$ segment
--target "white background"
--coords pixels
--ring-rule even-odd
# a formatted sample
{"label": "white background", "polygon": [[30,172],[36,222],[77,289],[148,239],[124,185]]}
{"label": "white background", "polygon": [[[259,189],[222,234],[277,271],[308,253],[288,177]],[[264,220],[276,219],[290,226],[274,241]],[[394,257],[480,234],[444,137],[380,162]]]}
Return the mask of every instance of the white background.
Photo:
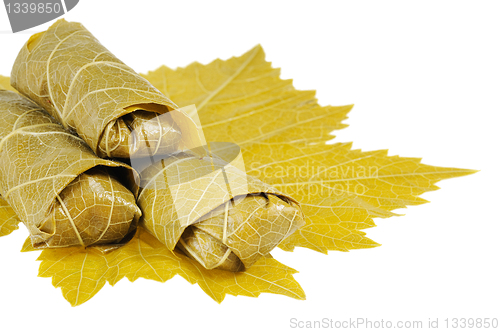
{"label": "white background", "polygon": [[[299,301],[282,296],[266,294],[253,298],[228,296],[220,306],[195,286],[178,277],[163,284],[142,279],[133,283],[123,280],[114,287],[106,285],[91,301],[72,309],[49,279],[37,277],[37,253],[19,253],[28,232],[23,228],[0,240],[0,322],[2,330],[63,331],[171,331],[215,328],[220,331],[291,331],[290,319],[307,320],[365,318],[373,320],[423,320],[426,327],[428,319],[465,318],[500,318],[499,226],[499,94],[500,90],[499,5],[494,1],[315,1],[305,2],[283,1],[82,1],[64,17],[71,21],[80,21],[111,51],[139,73],[153,70],[163,64],[173,68],[197,61],[206,64],[218,57],[223,59],[242,54],[260,42],[273,66],[282,68],[282,78],[293,78],[297,89],[316,89],[320,105],[356,104],[347,121],[349,127],[335,133],[339,142],[354,141],[354,147],[365,150],[388,149],[391,155],[423,158],[423,163],[482,170],[476,174],[439,183],[441,190],[423,194],[432,203],[397,211],[405,216],[376,221],[379,226],[367,231],[369,237],[382,244],[379,248],[325,255],[299,248],[293,253],[272,251],[276,259],[301,271],[296,276],[307,294],[307,300]],[[15,35],[11,33],[4,7],[0,7],[0,74],[8,76],[18,51],[32,33],[46,29],[51,23]]]}

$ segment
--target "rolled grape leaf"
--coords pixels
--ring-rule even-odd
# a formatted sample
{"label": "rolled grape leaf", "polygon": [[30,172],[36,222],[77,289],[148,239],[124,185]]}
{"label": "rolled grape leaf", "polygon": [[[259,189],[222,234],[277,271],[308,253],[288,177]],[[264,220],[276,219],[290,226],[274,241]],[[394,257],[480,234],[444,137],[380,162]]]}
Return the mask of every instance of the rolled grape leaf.
{"label": "rolled grape leaf", "polygon": [[24,97],[12,91],[0,90],[0,112],[2,120],[0,124],[0,193],[21,220],[28,227],[33,248],[101,245],[118,243],[135,229],[141,213],[135,202],[135,195],[120,182],[118,176],[124,181],[134,176],[132,169],[126,165],[116,162],[98,158],[81,139],[68,132],[40,107]]}
{"label": "rolled grape leaf", "polygon": [[238,167],[214,155],[210,155],[200,158],[200,154],[183,151],[169,156],[142,168],[138,203],[143,212],[142,222],[144,227],[171,250],[178,249],[208,269],[215,268],[232,271],[242,271],[267,254],[288,236],[304,224],[304,217],[296,201],[257,179],[249,176]]}
{"label": "rolled grape leaf", "polygon": [[[143,78],[113,55],[83,26],[83,25],[60,19],[46,31],[33,35],[22,48],[12,68],[11,85],[21,93],[36,102],[44,108],[67,129],[77,133],[91,148],[98,156],[123,158],[147,156],[158,153],[169,153],[180,148],[192,148],[200,145],[199,127],[170,100]],[[170,116],[164,117],[157,121],[149,121],[158,115],[169,112]]]}

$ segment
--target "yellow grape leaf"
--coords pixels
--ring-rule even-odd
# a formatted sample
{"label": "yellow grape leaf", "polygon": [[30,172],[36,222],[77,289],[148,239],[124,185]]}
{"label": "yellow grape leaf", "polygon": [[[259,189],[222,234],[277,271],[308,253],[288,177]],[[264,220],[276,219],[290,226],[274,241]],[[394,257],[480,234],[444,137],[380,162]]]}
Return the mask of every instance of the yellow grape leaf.
{"label": "yellow grape leaf", "polygon": [[438,189],[434,184],[440,180],[470,174],[475,171],[453,168],[437,167],[421,164],[419,158],[404,158],[396,156],[387,156],[387,150],[364,152],[357,150],[351,150],[351,143],[339,143],[332,145],[302,145],[282,144],[278,149],[263,143],[253,145],[251,150],[245,154],[245,161],[253,166],[248,173],[257,177],[299,201],[306,217],[306,224],[281,244],[280,248],[290,251],[296,246],[305,247],[325,253],[329,250],[347,251],[351,249],[370,248],[379,244],[367,238],[361,230],[374,226],[373,217],[385,218],[396,215],[391,210],[408,206],[422,204],[428,201],[418,197],[421,193]]}
{"label": "yellow grape leaf", "polygon": [[30,237],[28,237],[23,244],[21,251],[22,252],[27,252],[40,250],[42,249],[35,249],[32,244],[31,241]]}
{"label": "yellow grape leaf", "polygon": [[51,277],[54,287],[60,287],[64,297],[72,306],[76,306],[85,302],[91,298],[105,285],[106,281],[105,276],[109,268],[107,264],[110,257],[101,254],[100,250],[90,247],[87,249],[80,247],[65,247],[67,248],[49,249],[44,249],[37,260],[41,261],[39,272],[39,277]]}
{"label": "yellow grape leaf", "polygon": [[[375,247],[377,243],[367,238],[362,230],[374,226],[373,217],[386,218],[394,215],[393,209],[427,202],[417,196],[427,191],[439,189],[435,183],[443,179],[470,174],[474,171],[460,169],[428,166],[420,163],[420,159],[387,156],[387,151],[367,151],[351,150],[350,143],[324,144],[333,137],[329,132],[346,127],[342,123],[352,106],[318,106],[314,91],[298,91],[293,88],[291,80],[280,80],[279,69],[272,68],[261,47],[257,46],[245,54],[225,61],[217,60],[207,65],[196,63],[174,70],[164,66],[143,76],[180,106],[196,104],[207,141],[233,142],[241,146],[248,173],[292,196],[300,202],[306,216],[306,225],[280,245],[281,249],[290,250],[297,246],[305,247],[325,253],[329,250],[345,250]],[[256,296],[263,292],[283,294],[295,298],[304,299],[304,293],[292,276],[296,271],[279,263],[270,257],[264,257],[246,271],[236,273],[218,270],[207,270],[181,255],[170,252],[152,236],[140,227],[135,237],[120,249],[104,254],[97,249],[66,249],[44,250],[41,256],[40,276],[52,277],[55,285],[62,288],[64,295],[72,305],[78,305],[89,299],[107,282],[113,285],[124,277],[132,281],[141,277],[163,282],[178,274],[192,283],[198,283],[208,295],[220,302],[226,294]],[[28,242],[22,250],[32,250]]]}
{"label": "yellow grape leaf", "polygon": [[0,75],[0,91],[1,89],[14,91],[16,90],[10,85],[10,79],[11,78]]}
{"label": "yellow grape leaf", "polygon": [[257,46],[240,57],[234,57],[226,61],[218,59],[207,65],[202,65],[196,62],[185,67],[173,70],[164,66],[143,76],[181,107],[195,103],[206,139],[212,142],[235,142],[243,148],[254,142],[265,141],[277,143],[288,142],[294,143],[332,140],[331,131],[347,127],[342,122],[353,105],[336,107],[330,106],[323,107],[319,106],[315,97],[315,91],[300,91],[293,89],[292,80],[279,79],[280,69],[272,68],[270,63],[265,61],[265,54],[260,46]]}
{"label": "yellow grape leaf", "polygon": [[7,235],[11,233],[15,230],[18,229],[18,225],[20,221],[13,210],[4,199],[0,195],[0,237]]}
{"label": "yellow grape leaf", "polygon": [[113,285],[125,277],[131,281],[143,278],[164,282],[178,274],[191,283],[196,283],[211,297],[218,302],[223,301],[225,294],[255,296],[265,292],[285,295],[298,299],[305,299],[305,295],[301,287],[292,275],[297,271],[282,264],[269,256],[263,258],[246,271],[237,273],[218,270],[206,270],[196,262],[180,254],[173,253],[154,237],[140,227],[133,239],[121,248],[112,252],[104,253],[97,248],[90,247],[86,249],[80,247],[53,249],[45,249],[37,260],[41,261],[39,272],[39,277],[51,277],[53,285],[62,289],[63,295],[72,306],[80,305],[94,296],[107,282]]}
{"label": "yellow grape leaf", "polygon": [[279,69],[272,68],[261,47],[257,46],[242,56],[223,61],[218,59],[205,66],[198,63],[174,70],[163,66],[144,76],[160,90],[181,106],[196,104],[207,141],[220,141],[236,143],[241,147],[247,172],[299,201],[306,216],[306,224],[280,245],[282,249],[290,251],[297,245],[325,253],[329,250],[345,251],[378,246],[376,242],[367,238],[361,230],[374,226],[373,217],[387,218],[394,215],[390,210],[427,202],[417,195],[439,188],[433,184],[440,180],[470,174],[475,171],[452,168],[435,167],[422,164],[418,158],[387,157],[387,151],[362,152],[358,150],[351,150],[351,144],[325,145],[326,141],[332,139],[330,131],[346,127],[341,123],[352,106],[334,107],[330,106],[322,107],[317,104],[314,91],[299,91],[294,89],[290,80],[280,80]]}

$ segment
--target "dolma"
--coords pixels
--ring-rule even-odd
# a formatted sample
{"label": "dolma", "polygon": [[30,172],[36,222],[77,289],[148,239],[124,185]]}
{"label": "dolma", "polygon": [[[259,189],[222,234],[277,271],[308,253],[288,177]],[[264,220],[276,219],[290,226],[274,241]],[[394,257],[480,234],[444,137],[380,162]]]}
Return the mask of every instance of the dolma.
{"label": "dolma", "polygon": [[[154,154],[163,154],[175,151],[179,148],[191,148],[199,145],[199,129],[195,122],[146,80],[112,54],[81,24],[60,19],[46,31],[33,35],[22,48],[13,66],[11,76],[11,85],[18,91],[44,108],[67,129],[78,134],[99,157],[128,158],[137,158]],[[168,115],[157,119],[158,114],[170,113]]]}
{"label": "dolma", "polygon": [[292,198],[279,192],[274,188],[248,175],[239,166],[213,154],[201,157],[199,152],[182,151],[145,166],[137,166],[141,176],[140,191],[138,198],[138,203],[143,213],[142,223],[147,230],[154,235],[171,250],[177,249],[198,262],[207,269],[220,269],[232,271],[241,271],[247,269],[260,258],[266,255],[284,239],[304,224],[304,217],[298,203]]}
{"label": "dolma", "polygon": [[[241,169],[212,153],[204,154],[198,150],[204,143],[198,125],[149,83],[111,54],[80,24],[59,20],[45,32],[32,36],[20,52],[12,71],[11,82],[14,87],[46,108],[62,124],[85,140],[98,156],[128,158],[133,167],[140,172],[140,183],[131,181],[139,193],[137,202],[143,213],[141,224],[171,250],[181,251],[208,269],[216,268],[233,271],[240,271],[248,268],[260,258],[266,255],[284,239],[304,224],[304,217],[298,203],[269,185],[249,176]],[[136,166],[145,160],[146,167]]]}
{"label": "dolma", "polygon": [[141,215],[133,194],[128,188],[121,184],[120,180],[125,182],[135,176],[131,168],[124,164],[98,158],[82,140],[67,131],[39,106],[26,98],[12,91],[0,90],[0,115],[2,119],[0,126],[0,194],[5,199],[29,230],[32,244],[35,248],[44,248],[117,244],[133,232]]}

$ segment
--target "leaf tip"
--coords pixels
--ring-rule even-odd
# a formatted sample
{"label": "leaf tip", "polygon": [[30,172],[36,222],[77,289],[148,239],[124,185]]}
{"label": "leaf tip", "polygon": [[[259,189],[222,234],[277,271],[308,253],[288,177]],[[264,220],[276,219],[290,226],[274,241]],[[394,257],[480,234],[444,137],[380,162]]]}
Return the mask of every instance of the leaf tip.
{"label": "leaf tip", "polygon": [[468,169],[462,169],[463,174],[464,172],[463,176],[470,175],[480,172],[482,170]]}
{"label": "leaf tip", "polygon": [[32,245],[30,237],[28,237],[23,244],[21,249],[20,252],[29,252],[36,251],[36,250]]}
{"label": "leaf tip", "polygon": [[250,51],[262,51],[262,52],[264,51],[262,45],[259,43],[255,45]]}

